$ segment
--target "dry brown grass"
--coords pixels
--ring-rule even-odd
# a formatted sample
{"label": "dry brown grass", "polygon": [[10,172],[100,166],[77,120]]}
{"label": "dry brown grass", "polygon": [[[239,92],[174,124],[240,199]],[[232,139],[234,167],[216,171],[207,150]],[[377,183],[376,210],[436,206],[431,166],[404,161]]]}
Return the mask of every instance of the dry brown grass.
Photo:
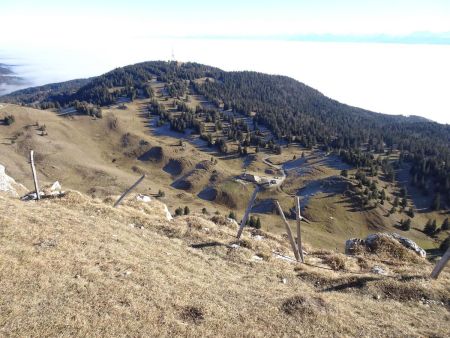
{"label": "dry brown grass", "polygon": [[345,260],[344,256],[341,254],[330,254],[332,255],[328,255],[323,258],[323,262],[328,265],[334,270],[337,271],[341,270],[345,270],[346,267]]}
{"label": "dry brown grass", "polygon": [[[288,243],[280,237],[268,236],[262,240],[255,240],[247,230],[244,235],[246,245],[235,249],[228,245],[234,241],[235,228],[216,224],[197,215],[179,217],[170,222],[163,218],[162,205],[155,201],[147,205],[129,199],[116,210],[111,207],[112,198],[105,201],[95,200],[71,191],[65,198],[26,203],[7,197],[0,198],[0,335],[17,337],[30,336],[261,336],[370,336],[374,337],[397,336],[446,336],[450,329],[448,307],[450,274],[445,270],[437,282],[426,279],[432,266],[425,262],[404,264],[387,276],[360,273],[355,258],[345,257],[346,271],[335,271],[324,267],[323,254],[311,254],[306,257],[308,265],[299,265],[274,258],[256,261],[252,258],[263,249],[269,255],[274,250],[289,253]],[[374,294],[380,294],[382,298],[374,299]],[[370,257],[364,258],[371,264]]]}

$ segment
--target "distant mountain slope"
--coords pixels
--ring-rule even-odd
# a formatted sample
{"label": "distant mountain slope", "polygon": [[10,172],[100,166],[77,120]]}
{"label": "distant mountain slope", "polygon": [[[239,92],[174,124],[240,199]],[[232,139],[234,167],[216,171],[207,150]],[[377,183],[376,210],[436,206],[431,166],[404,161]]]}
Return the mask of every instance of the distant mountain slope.
{"label": "distant mountain slope", "polygon": [[64,82],[49,84],[41,86],[28,88],[16,91],[1,97],[0,100],[4,102],[15,103],[31,104],[35,103],[44,105],[49,102],[60,102],[62,97],[70,96],[76,92],[91,81],[91,79],[77,79]]}
{"label": "distant mountain slope", "polygon": [[[356,151],[364,150],[365,154],[348,155],[357,167],[363,155],[365,166],[381,165],[373,161],[375,157],[371,152],[380,153],[389,150],[397,149],[401,151],[403,160],[413,161],[412,174],[417,175],[417,181],[424,181],[423,188],[427,191],[437,191],[445,195],[450,203],[450,126],[427,121],[413,117],[395,116],[376,113],[343,104],[325,96],[318,91],[289,77],[263,74],[255,72],[226,72],[220,69],[195,63],[186,63],[155,61],[145,62],[116,69],[103,75],[87,80],[77,80],[23,90],[0,98],[0,100],[28,104],[36,102],[43,107],[65,106],[80,101],[102,106],[115,103],[119,97],[127,96],[131,99],[141,96],[152,97],[148,82],[154,79],[165,82],[168,91],[175,97],[184,96],[187,82],[198,92],[216,104],[217,109],[231,109],[253,117],[255,124],[265,124],[278,139],[282,139],[286,142],[298,142],[304,146],[311,147],[318,145],[328,149]],[[431,182],[424,182],[431,178]]]}

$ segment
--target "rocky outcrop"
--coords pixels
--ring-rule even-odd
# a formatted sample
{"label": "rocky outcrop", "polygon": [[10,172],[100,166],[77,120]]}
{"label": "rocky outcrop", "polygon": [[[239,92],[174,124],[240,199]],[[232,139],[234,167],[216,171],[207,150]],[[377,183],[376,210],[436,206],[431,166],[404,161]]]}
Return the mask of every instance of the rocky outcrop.
{"label": "rocky outcrop", "polygon": [[0,192],[5,192],[10,195],[17,197],[27,189],[23,186],[24,185],[18,183],[11,177],[6,174],[5,170],[6,170],[4,166],[0,164]]}
{"label": "rocky outcrop", "polygon": [[399,243],[406,248],[414,252],[418,255],[425,258],[426,256],[426,251],[419,246],[413,241],[407,238],[395,233],[376,233],[370,235],[364,240],[356,238],[350,239],[346,241],[345,248],[345,254],[353,254],[357,253],[361,248],[365,249],[366,248],[370,250],[374,247],[374,243],[382,237],[387,238],[394,240]]}

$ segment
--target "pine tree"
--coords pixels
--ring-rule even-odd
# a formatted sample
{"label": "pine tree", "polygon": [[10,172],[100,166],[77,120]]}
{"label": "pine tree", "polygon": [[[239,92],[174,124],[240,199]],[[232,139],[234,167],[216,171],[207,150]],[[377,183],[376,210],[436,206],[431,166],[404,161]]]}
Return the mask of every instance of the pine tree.
{"label": "pine tree", "polygon": [[188,206],[185,206],[184,211],[184,215],[189,215],[190,214],[190,210]]}
{"label": "pine tree", "polygon": [[258,217],[256,221],[255,228],[257,229],[261,229],[261,221],[259,217]]}
{"label": "pine tree", "polygon": [[431,208],[433,210],[439,210],[440,208],[440,194],[441,193],[437,192],[432,203]]}
{"label": "pine tree", "polygon": [[254,216],[251,216],[249,222],[249,226],[251,227],[255,227],[256,223],[256,220]]}
{"label": "pine tree", "polygon": [[449,249],[450,245],[450,236],[448,237],[442,242],[440,246],[440,250],[443,252],[445,252]]}
{"label": "pine tree", "polygon": [[407,212],[407,214],[409,217],[414,218],[415,215],[414,210],[412,207],[410,207]]}
{"label": "pine tree", "polygon": [[434,234],[436,231],[437,226],[436,225],[436,221],[428,220],[428,221],[424,228],[424,233],[425,233],[430,236]]}
{"label": "pine tree", "polygon": [[396,207],[399,205],[399,198],[400,197],[396,196],[393,203],[393,206]]}
{"label": "pine tree", "polygon": [[407,231],[409,231],[411,227],[411,219],[406,219],[404,222],[402,219],[401,223],[402,227],[402,230]]}
{"label": "pine tree", "polygon": [[402,199],[401,204],[402,208],[406,208],[407,204],[407,201],[405,197],[403,198]]}
{"label": "pine tree", "polygon": [[449,220],[447,217],[443,222],[441,228],[443,230],[448,230],[450,229],[450,225]]}

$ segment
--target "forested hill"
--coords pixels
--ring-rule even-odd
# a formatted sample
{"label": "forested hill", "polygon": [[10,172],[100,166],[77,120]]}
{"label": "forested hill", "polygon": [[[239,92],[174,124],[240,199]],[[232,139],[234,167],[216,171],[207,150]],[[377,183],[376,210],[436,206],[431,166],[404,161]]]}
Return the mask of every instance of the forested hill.
{"label": "forested hill", "polygon": [[[429,190],[441,192],[450,200],[450,126],[427,121],[413,117],[394,116],[376,113],[342,104],[325,96],[318,91],[289,77],[263,74],[255,72],[226,72],[216,68],[195,63],[183,63],[156,61],[136,64],[116,69],[103,75],[87,80],[80,80],[23,90],[0,98],[0,101],[39,105],[44,108],[57,106],[66,106],[81,102],[103,106],[115,103],[119,97],[127,96],[132,100],[138,97],[152,97],[153,93],[149,81],[155,79],[166,82],[167,91],[173,97],[183,97],[187,92],[188,88],[206,96],[209,100],[216,104],[217,110],[232,109],[243,114],[254,116],[255,124],[262,124],[271,129],[276,138],[291,142],[299,142],[306,147],[319,146],[347,151],[346,158],[357,166],[369,163],[374,154],[394,150],[400,150],[402,159],[412,163],[411,174]],[[190,115],[186,120],[193,120],[193,112],[186,111]]]}
{"label": "forested hill", "polygon": [[[375,147],[394,145],[412,150],[418,147],[422,149],[425,155],[448,154],[450,138],[450,127],[412,117],[395,116],[376,113],[342,104],[325,96],[318,91],[289,77],[263,74],[254,72],[226,72],[216,68],[194,63],[183,63],[156,61],[140,63],[116,69],[101,76],[85,80],[76,80],[21,90],[2,97],[1,101],[38,105],[43,108],[71,105],[76,101],[87,102],[101,106],[113,104],[118,97],[127,96],[133,99],[139,94],[150,96],[148,81],[155,77],[168,83],[170,91],[179,94],[186,90],[185,80],[190,80],[195,90],[206,96],[218,106],[233,109],[244,114],[256,113],[255,120],[268,126],[278,138],[284,137],[291,140],[301,140],[310,146],[321,143],[342,147],[357,147],[370,141]],[[194,81],[208,77],[208,81]]]}

